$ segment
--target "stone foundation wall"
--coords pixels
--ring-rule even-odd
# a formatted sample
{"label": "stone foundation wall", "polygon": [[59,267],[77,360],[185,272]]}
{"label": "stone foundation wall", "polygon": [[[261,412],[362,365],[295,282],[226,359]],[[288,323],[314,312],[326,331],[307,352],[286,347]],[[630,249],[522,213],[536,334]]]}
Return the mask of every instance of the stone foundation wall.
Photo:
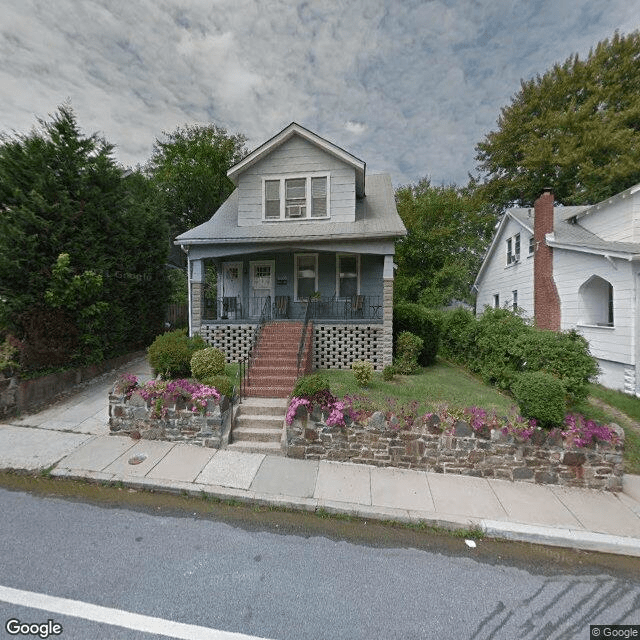
{"label": "stone foundation wall", "polygon": [[165,418],[150,418],[151,410],[145,400],[135,392],[130,399],[112,392],[109,396],[109,425],[111,434],[128,435],[144,439],[180,442],[214,448],[219,448],[225,444],[228,439],[231,423],[231,410],[227,401],[223,400],[221,407],[210,401],[206,417],[194,412],[193,413],[183,400],[169,406]]}
{"label": "stone foundation wall", "polygon": [[[382,414],[374,414],[366,426],[329,427],[323,421],[318,413],[311,416],[297,417],[287,429],[287,456],[302,459],[323,459],[375,465],[527,482],[618,491],[622,489],[624,432],[619,426],[613,425],[620,439],[619,444],[599,443],[590,448],[566,448],[562,437],[551,437],[544,444],[536,443],[536,437],[526,443],[494,431],[489,439],[478,437],[466,423],[458,422],[450,435],[425,426],[421,432],[390,429]],[[540,432],[537,441],[545,437],[547,432]]]}

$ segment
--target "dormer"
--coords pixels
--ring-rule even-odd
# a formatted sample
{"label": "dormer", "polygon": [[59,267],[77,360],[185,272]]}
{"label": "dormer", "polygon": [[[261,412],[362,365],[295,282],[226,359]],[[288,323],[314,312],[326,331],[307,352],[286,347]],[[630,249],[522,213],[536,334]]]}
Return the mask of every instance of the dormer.
{"label": "dormer", "polygon": [[273,138],[256,149],[226,173],[238,188],[238,226],[303,224],[310,221],[355,222],[356,199],[365,196],[365,163],[339,147],[295,123],[291,123]]}

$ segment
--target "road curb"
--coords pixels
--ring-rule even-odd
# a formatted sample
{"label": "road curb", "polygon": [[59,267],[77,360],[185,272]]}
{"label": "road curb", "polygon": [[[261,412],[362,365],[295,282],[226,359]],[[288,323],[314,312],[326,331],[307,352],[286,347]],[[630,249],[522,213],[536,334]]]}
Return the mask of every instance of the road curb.
{"label": "road curb", "polygon": [[128,479],[101,472],[54,469],[48,475],[55,477],[121,486],[132,489],[241,502],[247,504],[308,512],[323,512],[335,515],[344,515],[357,518],[429,526],[452,531],[469,530],[481,530],[486,537],[541,545],[627,556],[640,557],[640,539],[565,528],[557,528],[453,515],[432,515],[426,512],[419,512],[402,509],[380,508],[365,505],[308,498],[262,494],[247,490],[228,487],[173,481],[163,484],[147,478]]}

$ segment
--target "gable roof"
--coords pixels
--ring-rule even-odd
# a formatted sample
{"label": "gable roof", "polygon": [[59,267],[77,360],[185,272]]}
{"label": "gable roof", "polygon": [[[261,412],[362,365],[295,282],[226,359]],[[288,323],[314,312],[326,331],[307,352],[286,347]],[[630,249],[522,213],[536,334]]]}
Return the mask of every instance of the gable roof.
{"label": "gable roof", "polygon": [[[636,193],[640,188],[639,184],[606,201],[595,205],[572,206],[554,207],[554,228],[552,233],[547,235],[547,243],[550,247],[603,255],[607,257],[617,257],[630,260],[640,258],[640,243],[634,243],[611,241],[604,240],[579,224],[578,220],[583,216],[594,214],[605,204],[615,199]],[[513,219],[532,235],[534,231],[534,208],[514,208],[506,211],[497,229],[491,244],[488,249],[472,288],[477,290],[478,285],[491,258],[498,244],[504,227],[508,219]]]}
{"label": "gable roof", "polygon": [[310,220],[282,221],[271,221],[260,225],[238,226],[238,190],[236,189],[208,221],[176,237],[175,243],[185,245],[221,243],[236,244],[249,242],[257,244],[269,244],[302,240],[309,242],[317,242],[321,240],[352,239],[392,239],[405,236],[407,232],[396,209],[393,189],[390,176],[385,174],[367,176],[367,197],[356,199],[356,213],[354,222],[317,221]]}
{"label": "gable roof", "polygon": [[292,122],[280,132],[251,152],[228,170],[227,175],[236,186],[240,174],[254,164],[295,135],[299,136],[346,163],[354,168],[356,173],[356,194],[359,198],[365,195],[365,177],[366,163],[343,149],[296,123]]}

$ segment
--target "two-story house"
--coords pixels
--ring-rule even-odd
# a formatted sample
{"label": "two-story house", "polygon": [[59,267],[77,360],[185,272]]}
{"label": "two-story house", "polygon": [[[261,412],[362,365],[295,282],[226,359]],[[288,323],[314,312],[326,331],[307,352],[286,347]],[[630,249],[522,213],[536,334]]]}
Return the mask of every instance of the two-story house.
{"label": "two-story house", "polygon": [[596,205],[555,207],[553,195],[547,192],[538,199],[533,208],[509,209],[502,218],[474,284],[477,294],[476,310],[479,314],[486,306],[518,308],[541,328],[556,330],[575,329],[588,340],[591,353],[597,358],[601,371],[599,382],[605,386],[640,396],[640,185],[636,185]]}
{"label": "two-story house", "polygon": [[[190,332],[199,333],[211,344],[222,349],[230,362],[246,357],[259,318],[286,324],[284,331],[297,346],[298,327],[303,318],[311,318],[313,365],[322,368],[348,368],[354,359],[368,359],[378,370],[392,362],[392,321],[394,241],[407,233],[396,209],[392,185],[389,175],[367,175],[365,162],[294,122],[227,171],[236,188],[209,221],[180,235],[175,241],[188,253]],[[206,285],[206,274],[213,268],[218,275],[215,296]]]}

